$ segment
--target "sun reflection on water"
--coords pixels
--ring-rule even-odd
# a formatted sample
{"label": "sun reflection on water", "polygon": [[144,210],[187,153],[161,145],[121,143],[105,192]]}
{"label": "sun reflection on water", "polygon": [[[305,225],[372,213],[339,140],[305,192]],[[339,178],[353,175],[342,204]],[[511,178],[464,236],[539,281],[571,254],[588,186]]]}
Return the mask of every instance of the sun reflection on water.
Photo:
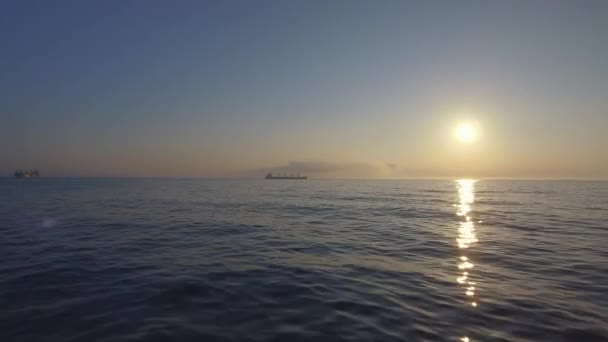
{"label": "sun reflection on water", "polygon": [[[471,281],[469,272],[476,266],[466,254],[467,250],[478,242],[476,235],[474,221],[471,216],[471,206],[474,201],[474,187],[476,180],[464,179],[456,181],[458,186],[459,203],[455,205],[458,208],[456,214],[460,217],[458,229],[458,233],[456,241],[460,250],[458,269],[461,273],[457,278],[457,282],[462,288],[467,302],[473,307],[479,306],[475,299],[476,293],[475,282]],[[469,338],[465,336],[459,340],[469,342]]]}

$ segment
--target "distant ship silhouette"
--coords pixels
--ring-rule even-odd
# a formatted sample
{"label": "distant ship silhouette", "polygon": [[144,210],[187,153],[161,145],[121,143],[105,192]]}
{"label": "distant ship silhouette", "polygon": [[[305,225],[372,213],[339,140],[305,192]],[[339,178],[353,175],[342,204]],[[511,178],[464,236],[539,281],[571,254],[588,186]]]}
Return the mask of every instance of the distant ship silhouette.
{"label": "distant ship silhouette", "polygon": [[16,172],[15,170],[14,176],[17,178],[39,178],[40,176],[40,174],[38,170],[17,170]]}
{"label": "distant ship silhouette", "polygon": [[293,174],[287,175],[287,173],[283,173],[283,175],[282,175],[279,173],[278,172],[276,176],[271,173],[268,173],[265,177],[265,179],[289,179],[306,180],[307,178],[307,176],[300,176],[299,172],[298,174],[294,176]]}

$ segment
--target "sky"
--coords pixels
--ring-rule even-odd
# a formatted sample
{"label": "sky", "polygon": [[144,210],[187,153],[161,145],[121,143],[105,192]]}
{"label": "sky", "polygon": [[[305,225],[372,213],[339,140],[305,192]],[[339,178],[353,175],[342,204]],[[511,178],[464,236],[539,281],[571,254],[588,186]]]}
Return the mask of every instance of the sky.
{"label": "sky", "polygon": [[[608,178],[608,1],[356,1],[154,1],[2,1],[0,9],[0,173],[10,176],[15,169],[39,169],[43,176],[64,177],[263,177],[266,172],[300,172],[316,178],[424,178],[447,177],[512,178]],[[472,144],[457,139],[453,132],[461,122],[474,125],[477,138]]]}

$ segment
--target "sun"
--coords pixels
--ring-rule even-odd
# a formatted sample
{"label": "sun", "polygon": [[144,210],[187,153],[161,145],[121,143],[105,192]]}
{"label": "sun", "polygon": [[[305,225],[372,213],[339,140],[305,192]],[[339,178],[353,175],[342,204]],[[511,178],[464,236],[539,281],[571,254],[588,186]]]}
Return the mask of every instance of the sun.
{"label": "sun", "polygon": [[477,132],[476,128],[473,124],[466,122],[467,123],[462,123],[457,126],[455,130],[455,135],[458,140],[465,143],[472,143],[476,141],[477,139]]}

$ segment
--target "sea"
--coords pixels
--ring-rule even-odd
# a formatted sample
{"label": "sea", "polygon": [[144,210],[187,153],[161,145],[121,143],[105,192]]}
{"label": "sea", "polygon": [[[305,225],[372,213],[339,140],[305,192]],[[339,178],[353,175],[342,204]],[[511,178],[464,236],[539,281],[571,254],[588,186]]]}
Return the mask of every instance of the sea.
{"label": "sea", "polygon": [[608,341],[608,182],[588,181],[435,180],[311,180],[107,179],[0,179],[0,342],[38,341],[402,341]]}

